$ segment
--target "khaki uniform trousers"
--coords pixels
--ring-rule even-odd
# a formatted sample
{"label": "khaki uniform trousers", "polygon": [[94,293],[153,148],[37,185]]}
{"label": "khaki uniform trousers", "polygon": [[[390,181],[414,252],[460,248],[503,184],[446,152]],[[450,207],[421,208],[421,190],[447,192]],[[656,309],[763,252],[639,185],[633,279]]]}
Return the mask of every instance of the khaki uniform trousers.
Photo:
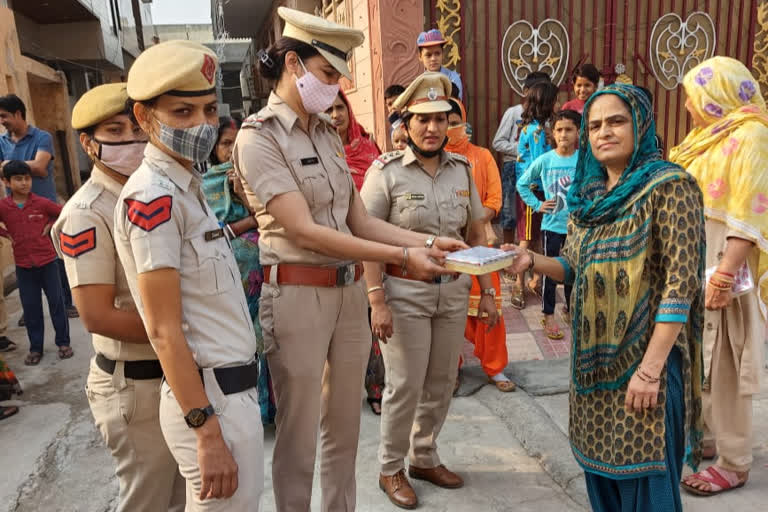
{"label": "khaki uniform trousers", "polygon": [[746,337],[751,334],[743,322],[728,322],[728,319],[743,317],[739,311],[734,312],[729,310],[739,306],[739,301],[734,301],[727,311],[706,311],[705,324],[712,315],[722,315],[712,350],[709,386],[703,390],[702,399],[704,426],[704,442],[715,441],[718,457],[717,464],[727,470],[741,472],[750,470],[752,463],[752,394],[741,393],[740,384],[741,357]]}
{"label": "khaki uniform trousers", "polygon": [[256,387],[242,392],[226,395],[221,390],[211,368],[203,370],[205,391],[216,413],[225,442],[233,456],[238,467],[238,488],[234,495],[227,499],[199,499],[202,482],[197,455],[197,434],[186,423],[183,412],[167,382],[162,383],[160,405],[160,422],[163,434],[170,450],[178,464],[179,470],[186,481],[186,512],[258,512],[264,481],[263,433]]}
{"label": "khaki uniform trousers", "polygon": [[404,468],[404,458],[408,454],[410,464],[422,468],[432,468],[441,464],[437,451],[436,441],[447,415],[458,370],[458,361],[463,345],[471,277],[462,274],[458,279],[442,284],[432,284],[390,277],[385,280],[387,300],[393,316],[393,335],[381,348],[386,369],[385,385],[382,406],[379,458],[382,475],[392,475]]}
{"label": "khaki uniform trousers", "polygon": [[320,472],[323,512],[342,512],[355,510],[356,498],[355,465],[358,443],[364,376],[370,348],[371,333],[367,319],[367,302],[362,282],[347,287],[331,288],[265,284],[262,289],[260,304],[260,319],[276,400],[276,440],[273,455],[272,473],[276,504],[278,512],[308,512],[310,508],[318,431],[319,426],[321,450]]}
{"label": "khaki uniform trousers", "polygon": [[118,362],[112,375],[102,371],[92,359],[86,386],[86,393],[96,425],[116,462],[116,472],[119,482],[119,500],[118,511],[164,511],[181,512],[185,507],[184,484],[176,464],[162,436],[159,419],[160,379],[141,380],[125,379],[122,362]]}

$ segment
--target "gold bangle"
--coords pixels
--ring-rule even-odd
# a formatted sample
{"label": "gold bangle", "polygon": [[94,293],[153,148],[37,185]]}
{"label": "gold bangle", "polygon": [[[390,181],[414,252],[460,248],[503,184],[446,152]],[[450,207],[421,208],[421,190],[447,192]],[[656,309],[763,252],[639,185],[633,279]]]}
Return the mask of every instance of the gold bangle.
{"label": "gold bangle", "polygon": [[535,258],[534,254],[531,250],[527,249],[526,249],[531,260],[531,261],[527,270],[527,271],[532,272],[534,268],[535,264]]}
{"label": "gold bangle", "polygon": [[408,251],[408,247],[403,247],[403,260],[401,268],[402,273],[403,277],[407,276]]}
{"label": "gold bangle", "polygon": [[384,290],[383,286],[375,286],[368,288],[366,293],[369,294],[379,290],[384,291]]}

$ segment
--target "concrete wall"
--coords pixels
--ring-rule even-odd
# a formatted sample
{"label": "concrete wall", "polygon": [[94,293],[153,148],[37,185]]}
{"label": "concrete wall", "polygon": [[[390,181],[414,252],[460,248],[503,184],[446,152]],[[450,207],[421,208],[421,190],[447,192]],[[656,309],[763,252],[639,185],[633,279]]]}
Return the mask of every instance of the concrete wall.
{"label": "concrete wall", "polygon": [[[68,165],[71,171],[70,180],[75,188],[79,187],[80,181],[74,133],[71,129],[71,118],[67,84],[65,75],[39,62],[22,55],[17,35],[14,13],[10,9],[0,6],[0,48],[5,49],[0,56],[0,95],[12,93],[18,95],[24,102],[27,108],[27,122],[49,132],[53,137],[56,156],[54,160],[54,168],[57,191],[61,199],[68,199],[66,169],[64,156],[66,152]],[[64,143],[61,145],[57,132],[64,132]]]}
{"label": "concrete wall", "polygon": [[160,39],[160,42],[178,39],[195,41],[201,43],[213,41],[214,38],[211,24],[175,24],[173,25],[155,25],[154,29]]}

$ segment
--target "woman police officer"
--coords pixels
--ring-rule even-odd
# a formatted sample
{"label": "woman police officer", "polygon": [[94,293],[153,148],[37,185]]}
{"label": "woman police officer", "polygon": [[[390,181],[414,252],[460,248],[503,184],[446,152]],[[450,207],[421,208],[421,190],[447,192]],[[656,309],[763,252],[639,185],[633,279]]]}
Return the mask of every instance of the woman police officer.
{"label": "woman police officer", "polygon": [[[463,343],[471,280],[468,275],[444,275],[439,278],[425,281],[403,272],[399,266],[365,262],[365,276],[372,308],[372,326],[375,334],[384,342],[381,346],[387,372],[382,406],[379,485],[393,503],[403,508],[416,508],[418,500],[404,473],[404,457],[410,452],[409,475],[448,489],[462,487],[463,479],[442,465],[437,453],[436,441],[447,414],[458,371],[458,362]],[[426,72],[414,80],[393,104],[402,111],[410,147],[380,157],[369,170],[360,196],[371,215],[401,227],[437,236],[466,239],[474,246],[486,246],[484,209],[473,180],[469,162],[464,156],[444,151],[448,123],[450,80],[442,73]],[[495,290],[490,275],[479,276],[482,295],[478,308],[478,318],[492,327],[496,322]],[[387,281],[382,282],[382,270],[388,275]]]}
{"label": "woman police officer", "polygon": [[350,511],[355,509],[355,467],[363,383],[371,336],[366,315],[367,302],[359,282],[363,267],[355,261],[366,260],[395,264],[415,277],[429,278],[447,271],[428,258],[443,259],[443,251],[465,247],[462,242],[402,230],[367,215],[344,158],[342,143],[328,117],[319,115],[330,107],[339,92],[338,78],[351,75],[346,63],[349,52],[364,41],[362,32],[281,6],[277,13],[286,21],[282,38],[260,56],[260,74],[275,83],[267,107],[245,122],[235,144],[233,159],[259,224],[261,256],[265,277],[260,306],[260,318],[277,401],[277,430],[272,472],[277,508],[282,512],[309,511],[319,422],[321,434],[322,511]]}
{"label": "woman police officer", "polygon": [[177,471],[177,465],[162,436],[159,418],[160,386],[162,370],[131,296],[123,268],[118,259],[113,239],[114,211],[122,187],[141,163],[147,137],[133,121],[126,106],[128,98],[125,83],[99,85],[85,93],[73,107],[72,127],[80,132],[81,146],[94,163],[90,178],[68,201],[51,231],[53,242],[64,262],[73,297],[85,326],[91,334],[95,353],[87,379],[86,393],[94,420],[114,458],[119,485],[119,511],[148,510],[183,511],[185,502],[183,480]]}
{"label": "woman police officer", "polygon": [[256,388],[258,373],[255,361],[256,341],[236,263],[229,242],[204,197],[200,174],[194,165],[207,159],[216,141],[218,120],[215,81],[217,65],[215,54],[200,44],[184,41],[169,41],[149,48],[138,57],[129,72],[127,90],[134,103],[133,114],[150,139],[142,164],[123,187],[115,212],[115,241],[133,296],[164,371],[165,380],[161,388],[160,421],[163,434],[187,484],[187,511],[229,511],[258,510],[263,483],[263,437]]}

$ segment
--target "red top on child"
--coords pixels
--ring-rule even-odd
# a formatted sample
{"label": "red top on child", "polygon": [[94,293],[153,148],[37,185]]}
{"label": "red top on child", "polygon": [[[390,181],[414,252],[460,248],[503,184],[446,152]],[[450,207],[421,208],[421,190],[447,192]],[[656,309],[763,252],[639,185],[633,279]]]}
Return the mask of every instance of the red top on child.
{"label": "red top on child", "polygon": [[11,195],[0,201],[0,222],[4,223],[7,229],[0,228],[0,236],[12,238],[13,248],[15,263],[18,267],[24,268],[41,267],[56,259],[57,255],[49,235],[49,228],[58,217],[62,209],[62,206],[38,195],[31,193],[21,207],[15,203]]}

